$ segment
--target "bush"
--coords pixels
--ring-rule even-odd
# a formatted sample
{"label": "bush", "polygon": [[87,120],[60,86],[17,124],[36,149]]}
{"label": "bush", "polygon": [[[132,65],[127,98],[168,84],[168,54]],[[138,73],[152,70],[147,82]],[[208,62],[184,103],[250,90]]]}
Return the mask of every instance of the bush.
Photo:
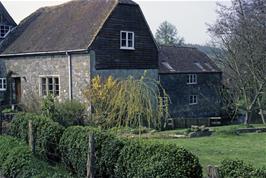
{"label": "bush", "polygon": [[266,169],[256,169],[251,165],[246,163],[241,160],[233,160],[229,159],[227,160],[223,160],[219,169],[219,174],[220,172],[221,177],[226,178],[262,178],[266,178]]}
{"label": "bush", "polygon": [[32,120],[33,129],[35,141],[36,151],[37,154],[43,158],[50,160],[59,161],[60,156],[59,155],[59,143],[61,135],[63,134],[64,128],[57,123],[46,117],[40,115],[25,113],[20,113],[15,116],[15,118],[11,123],[11,135],[21,139],[27,142],[28,142],[28,124],[29,120]]}
{"label": "bush", "polygon": [[64,126],[79,125],[84,125],[84,122],[86,114],[86,106],[81,103],[75,100],[71,101],[58,102],[56,99],[51,96],[49,96],[43,100],[42,105],[42,114],[53,119],[54,121],[59,123]]}
{"label": "bush", "polygon": [[54,120],[54,121],[58,122],[62,125],[64,126],[79,125],[84,125],[84,121],[86,113],[86,110],[85,105],[81,104],[80,102],[76,101],[72,100],[74,101],[66,101],[63,103],[57,103],[56,106],[56,112],[53,118]]}
{"label": "bush", "polygon": [[118,159],[116,167],[115,172],[116,177],[158,177],[163,178],[176,177],[197,178],[202,177],[202,169],[199,163],[199,159],[189,152],[182,148],[177,147],[174,145],[169,145],[155,144],[139,142],[131,142],[124,146],[122,150]]}
{"label": "bush", "polygon": [[67,178],[70,177],[69,175],[61,170],[53,168],[46,163],[34,158],[29,149],[25,144],[11,137],[0,137],[0,171],[3,175],[7,177],[22,178],[36,177],[37,178],[45,177],[60,177],[64,178],[63,177]]}
{"label": "bush", "polygon": [[60,149],[63,162],[69,170],[81,177],[84,177],[86,174],[86,164],[87,160],[88,148],[89,134],[94,133],[95,139],[96,163],[96,177],[112,177],[114,173],[113,172],[119,152],[123,146],[123,142],[118,140],[113,136],[107,133],[105,133],[97,129],[89,127],[73,126],[66,129],[60,141]]}

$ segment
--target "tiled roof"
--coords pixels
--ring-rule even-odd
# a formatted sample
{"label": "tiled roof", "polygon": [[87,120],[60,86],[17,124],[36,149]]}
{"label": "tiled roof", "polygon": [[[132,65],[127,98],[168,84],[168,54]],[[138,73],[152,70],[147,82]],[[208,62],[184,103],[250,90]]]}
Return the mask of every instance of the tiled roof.
{"label": "tiled roof", "polygon": [[21,53],[40,52],[61,51],[66,50],[87,49],[91,44],[107,19],[115,7],[119,4],[137,5],[136,3],[130,0],[75,0],[57,6],[41,8],[22,21],[8,36],[6,40],[3,41],[0,48],[0,52],[3,54],[14,54]]}
{"label": "tiled roof", "polygon": [[160,73],[194,73],[215,72],[221,72],[220,70],[208,56],[202,52],[195,48],[187,47],[164,46],[159,46],[159,51]]}

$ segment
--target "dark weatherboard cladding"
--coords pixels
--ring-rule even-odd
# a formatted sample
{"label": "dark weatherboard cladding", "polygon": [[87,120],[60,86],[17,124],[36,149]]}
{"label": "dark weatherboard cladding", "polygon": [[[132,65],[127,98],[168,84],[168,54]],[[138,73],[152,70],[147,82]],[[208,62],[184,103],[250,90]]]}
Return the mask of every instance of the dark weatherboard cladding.
{"label": "dark weatherboard cladding", "polygon": [[[96,69],[157,69],[158,65],[157,48],[150,30],[148,25],[145,19],[139,6],[135,4],[126,4],[120,3],[113,11],[105,23],[95,40],[90,48],[96,51]],[[135,50],[130,50],[120,49],[120,31],[130,31],[134,32],[135,38]]]}

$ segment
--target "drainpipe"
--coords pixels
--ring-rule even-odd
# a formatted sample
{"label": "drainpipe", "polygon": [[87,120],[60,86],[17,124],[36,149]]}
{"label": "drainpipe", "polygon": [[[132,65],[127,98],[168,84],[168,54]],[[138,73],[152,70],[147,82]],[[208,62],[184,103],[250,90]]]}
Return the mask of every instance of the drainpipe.
{"label": "drainpipe", "polygon": [[71,54],[67,51],[66,50],[66,54],[68,58],[68,71],[69,85],[69,100],[71,101],[73,99],[73,95],[72,80],[72,59]]}

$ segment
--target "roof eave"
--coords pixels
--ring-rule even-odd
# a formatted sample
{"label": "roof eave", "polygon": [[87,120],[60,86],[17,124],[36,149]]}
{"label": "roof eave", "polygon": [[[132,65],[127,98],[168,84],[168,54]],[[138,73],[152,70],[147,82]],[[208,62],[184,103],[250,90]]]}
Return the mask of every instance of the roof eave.
{"label": "roof eave", "polygon": [[49,55],[56,55],[73,54],[84,54],[88,53],[88,49],[77,49],[75,50],[64,50],[56,51],[40,52],[32,52],[22,53],[4,54],[0,54],[0,58],[17,57],[32,56]]}

